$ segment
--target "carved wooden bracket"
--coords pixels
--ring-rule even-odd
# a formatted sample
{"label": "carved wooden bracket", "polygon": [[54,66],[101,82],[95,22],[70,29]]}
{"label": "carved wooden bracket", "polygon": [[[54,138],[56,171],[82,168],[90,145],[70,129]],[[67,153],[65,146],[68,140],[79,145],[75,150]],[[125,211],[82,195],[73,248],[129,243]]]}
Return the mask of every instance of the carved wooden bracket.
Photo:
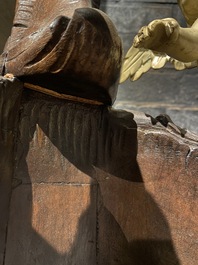
{"label": "carved wooden bracket", "polygon": [[111,105],[115,99],[122,59],[122,48],[121,41],[113,24],[106,14],[99,10],[91,7],[93,6],[99,6],[99,1],[78,0],[78,1],[61,0],[57,1],[50,0],[19,0],[17,6],[11,35],[8,41],[1,58],[0,67],[3,74],[10,73],[19,78],[23,81],[61,93],[96,100]]}

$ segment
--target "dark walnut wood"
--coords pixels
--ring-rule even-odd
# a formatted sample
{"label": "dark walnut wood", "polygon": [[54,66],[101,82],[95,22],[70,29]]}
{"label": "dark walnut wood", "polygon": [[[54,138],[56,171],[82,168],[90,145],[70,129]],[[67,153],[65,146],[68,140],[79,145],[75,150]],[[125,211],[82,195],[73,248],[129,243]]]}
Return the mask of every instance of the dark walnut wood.
{"label": "dark walnut wood", "polygon": [[[53,264],[120,265],[197,265],[198,215],[197,191],[198,175],[198,137],[186,131],[182,138],[180,128],[169,121],[163,121],[164,126],[156,119],[137,112],[118,111],[103,105],[99,106],[66,100],[58,99],[24,88],[18,120],[18,135],[15,144],[15,164],[12,182],[12,194],[10,204],[7,239],[1,239],[1,244],[7,242],[4,255],[5,262],[0,264],[19,265],[23,264],[34,265]],[[3,79],[1,89],[11,86],[14,92],[18,86],[18,81],[13,82]],[[10,158],[3,161],[5,168],[10,165],[13,171],[13,152],[10,152]],[[6,114],[19,99],[12,97],[11,104],[7,104]],[[7,95],[1,100],[1,106],[8,102],[8,98],[12,96],[7,88]],[[7,121],[7,117],[1,107],[1,121]]]}
{"label": "dark walnut wood", "polygon": [[68,0],[18,0],[16,8],[16,13],[13,24],[12,32],[2,55],[0,65],[2,75],[10,73],[19,78],[23,81],[65,94],[95,100],[110,105],[114,102],[116,96],[122,57],[122,48],[121,41],[113,24],[106,14],[99,10],[91,7],[99,7],[100,0],[86,0],[70,1]]}
{"label": "dark walnut wood", "polygon": [[0,265],[5,264],[4,262],[6,247],[6,239],[7,227],[9,216],[9,207],[11,192],[11,187],[14,170],[14,155],[16,136],[18,129],[18,116],[20,107],[21,99],[23,84],[15,79],[14,83],[11,79],[0,78]]}

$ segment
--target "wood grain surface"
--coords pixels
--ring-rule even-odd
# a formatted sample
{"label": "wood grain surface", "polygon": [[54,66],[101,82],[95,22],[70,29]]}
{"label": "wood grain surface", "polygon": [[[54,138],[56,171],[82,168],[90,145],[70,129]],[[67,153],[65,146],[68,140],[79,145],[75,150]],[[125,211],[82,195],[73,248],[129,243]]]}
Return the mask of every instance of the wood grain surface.
{"label": "wood grain surface", "polygon": [[21,82],[9,80],[4,78],[0,78],[0,265],[4,264],[5,253],[6,249],[6,237],[8,220],[9,212],[9,205],[10,201],[11,189],[14,167],[14,144],[16,140],[16,136],[18,124],[18,117],[20,105],[20,101],[23,87]]}
{"label": "wood grain surface", "polygon": [[[24,88],[20,107],[20,111],[17,125],[18,135],[15,142],[14,175],[12,181],[12,193],[9,210],[8,231],[6,241],[5,262],[0,263],[8,265],[35,264],[56,264],[145,265],[197,265],[197,251],[198,227],[197,218],[198,137],[188,132],[182,137],[178,128],[174,124],[168,123],[166,128],[154,118],[139,112],[129,112],[102,106],[97,106],[57,99]],[[3,163],[8,166],[13,156],[13,150],[9,158]],[[1,108],[1,119],[7,118]],[[14,81],[12,89],[17,87]],[[3,102],[7,102],[7,98],[3,97]],[[5,237],[0,243],[5,242]],[[5,157],[1,155],[1,161]]]}

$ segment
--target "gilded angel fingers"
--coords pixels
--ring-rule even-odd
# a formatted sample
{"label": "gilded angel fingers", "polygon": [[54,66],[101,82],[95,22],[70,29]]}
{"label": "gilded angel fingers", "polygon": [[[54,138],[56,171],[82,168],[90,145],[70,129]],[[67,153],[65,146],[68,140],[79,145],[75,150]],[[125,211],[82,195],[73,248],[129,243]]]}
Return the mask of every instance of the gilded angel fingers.
{"label": "gilded angel fingers", "polygon": [[150,49],[154,51],[165,53],[175,59],[179,60],[183,62],[190,62],[198,59],[198,51],[197,53],[198,45],[198,25],[193,24],[191,28],[182,28],[175,19],[171,18],[165,18],[167,19],[156,20],[152,21],[149,25],[142,28],[135,37],[134,41],[133,46],[137,48],[141,48]]}
{"label": "gilded angel fingers", "polygon": [[165,18],[167,19],[155,20],[153,21],[147,26],[142,27],[136,36],[135,36],[133,44],[135,48],[142,48],[151,49],[160,52],[166,52],[166,46],[172,44],[178,39],[179,33],[179,25],[177,21],[175,19],[171,18]]}

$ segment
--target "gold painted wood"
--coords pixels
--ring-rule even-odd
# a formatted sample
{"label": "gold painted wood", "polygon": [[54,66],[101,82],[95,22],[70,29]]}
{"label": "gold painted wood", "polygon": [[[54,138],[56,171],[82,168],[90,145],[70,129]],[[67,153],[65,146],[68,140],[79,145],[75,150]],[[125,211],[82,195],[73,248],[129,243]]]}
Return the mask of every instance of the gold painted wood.
{"label": "gold painted wood", "polygon": [[138,79],[151,68],[156,69],[162,68],[167,62],[172,63],[176,70],[182,70],[198,66],[198,49],[197,45],[198,41],[198,15],[197,0],[191,0],[187,1],[183,0],[178,0],[178,3],[189,27],[190,28],[182,28],[174,18],[167,18],[154,20],[147,25],[142,27],[137,34],[134,39],[132,46],[127,53],[124,60],[122,68],[120,81],[121,83],[129,78],[133,81]]}

